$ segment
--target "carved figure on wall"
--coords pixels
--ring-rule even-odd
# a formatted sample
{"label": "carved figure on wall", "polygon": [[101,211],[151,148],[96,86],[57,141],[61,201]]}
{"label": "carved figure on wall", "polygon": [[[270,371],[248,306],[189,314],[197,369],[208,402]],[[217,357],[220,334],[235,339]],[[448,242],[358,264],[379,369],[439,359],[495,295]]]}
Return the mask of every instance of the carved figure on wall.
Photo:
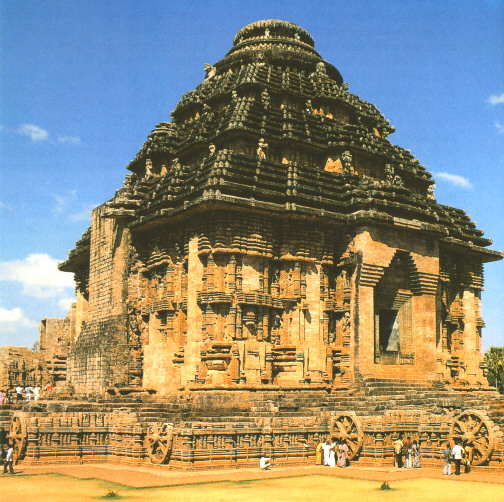
{"label": "carved figure on wall", "polygon": [[344,314],[343,319],[343,335],[346,336],[350,335],[350,312],[346,311]]}
{"label": "carved figure on wall", "polygon": [[258,146],[256,151],[257,155],[260,160],[265,160],[266,158],[266,150],[268,147],[268,143],[265,142],[264,138],[261,138],[258,143]]}
{"label": "carved figure on wall", "polygon": [[180,167],[179,159],[178,158],[174,158],[172,162],[172,170],[176,170],[180,169],[181,165]]}
{"label": "carved figure on wall", "polygon": [[205,79],[206,80],[208,80],[212,78],[216,75],[216,71],[217,71],[216,67],[210,64],[206,63],[204,65],[204,70],[206,74]]}
{"label": "carved figure on wall", "polygon": [[341,273],[343,288],[347,288],[350,287],[350,283],[348,271],[345,269],[343,269]]}
{"label": "carved figure on wall", "polygon": [[261,102],[264,108],[267,109],[268,109],[271,103],[271,99],[269,94],[267,90],[264,90],[261,94]]}
{"label": "carved figure on wall", "polygon": [[393,179],[393,184],[399,186],[403,186],[404,184],[402,179],[399,175],[395,175]]}
{"label": "carved figure on wall", "polygon": [[392,165],[390,164],[386,164],[385,167],[385,181],[390,184],[393,184],[394,182],[394,169]]}
{"label": "carved figure on wall", "polygon": [[208,148],[209,148],[209,155],[212,156],[215,154],[216,148],[214,144],[210,144]]}
{"label": "carved figure on wall", "polygon": [[152,171],[152,160],[150,159],[146,159],[145,170],[145,179],[149,179],[152,178],[153,174]]}
{"label": "carved figure on wall", "polygon": [[427,198],[430,200],[435,200],[435,198],[434,191],[436,186],[435,183],[432,183],[427,189]]}
{"label": "carved figure on wall", "polygon": [[327,72],[325,64],[323,62],[319,62],[316,64],[316,68],[315,75],[318,76],[326,76],[327,74]]}
{"label": "carved figure on wall", "polygon": [[348,173],[352,173],[354,169],[353,170],[352,162],[353,160],[352,155],[350,151],[344,151],[342,155],[343,172]]}

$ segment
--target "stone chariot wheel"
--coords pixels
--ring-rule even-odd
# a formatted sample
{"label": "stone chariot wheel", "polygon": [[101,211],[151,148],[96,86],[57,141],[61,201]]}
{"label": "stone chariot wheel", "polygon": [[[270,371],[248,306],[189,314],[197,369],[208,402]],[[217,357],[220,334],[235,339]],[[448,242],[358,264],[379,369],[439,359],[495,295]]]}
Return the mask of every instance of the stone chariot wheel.
{"label": "stone chariot wheel", "polygon": [[494,448],[495,436],[493,428],[493,422],[488,419],[484,414],[476,410],[467,410],[455,417],[450,428],[449,440],[452,447],[456,440],[460,445],[468,445],[473,448],[472,457],[472,465],[482,465],[488,460]]}
{"label": "stone chariot wheel", "polygon": [[165,423],[148,426],[144,442],[145,447],[152,463],[157,464],[161,464],[166,463],[170,455],[173,443],[173,424],[169,423]]}
{"label": "stone chariot wheel", "polygon": [[359,421],[354,413],[346,412],[341,412],[334,416],[331,422],[331,437],[341,440],[345,440],[349,450],[348,453],[348,459],[351,460],[358,454],[362,447],[364,435]]}
{"label": "stone chariot wheel", "polygon": [[27,418],[21,413],[16,413],[12,418],[10,425],[10,428],[8,436],[8,441],[12,443],[14,451],[14,458],[16,463],[24,457],[26,450],[28,440],[27,425]]}

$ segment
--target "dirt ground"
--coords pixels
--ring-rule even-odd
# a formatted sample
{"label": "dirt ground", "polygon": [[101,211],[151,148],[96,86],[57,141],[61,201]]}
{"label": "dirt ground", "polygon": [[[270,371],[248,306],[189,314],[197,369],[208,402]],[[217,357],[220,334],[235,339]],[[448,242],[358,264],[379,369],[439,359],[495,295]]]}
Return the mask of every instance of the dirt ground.
{"label": "dirt ground", "polygon": [[[504,502],[504,477],[503,473],[474,472],[458,476],[443,476],[439,469],[400,470],[391,468],[351,467],[344,469],[311,466],[305,467],[283,467],[264,472],[257,469],[206,471],[184,473],[146,467],[133,467],[105,464],[89,465],[18,466],[16,475],[0,475],[0,501],[19,502],[86,502],[100,500],[123,500],[131,502],[149,501],[192,502],[247,502],[256,501],[301,502],[331,498],[339,501],[362,502]],[[383,481],[388,481],[391,490],[380,490]]]}

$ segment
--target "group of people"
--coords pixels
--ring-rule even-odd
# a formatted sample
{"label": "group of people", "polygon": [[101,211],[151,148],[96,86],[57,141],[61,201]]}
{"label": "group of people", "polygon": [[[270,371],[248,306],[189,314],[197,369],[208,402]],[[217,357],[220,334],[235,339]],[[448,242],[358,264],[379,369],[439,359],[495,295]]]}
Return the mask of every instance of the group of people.
{"label": "group of people", "polygon": [[[19,402],[24,400],[28,401],[35,400],[35,401],[39,399],[41,394],[41,388],[37,385],[33,386],[27,385],[23,388],[21,385],[17,385],[13,391],[5,390],[0,390],[0,404],[6,404]],[[47,383],[44,387],[44,392],[50,392],[54,389],[51,383]]]}
{"label": "group of people", "polygon": [[347,467],[348,461],[348,455],[349,449],[345,440],[333,438],[325,441],[322,440],[317,446],[315,451],[316,455],[316,465],[323,465],[331,467]]}
{"label": "group of people", "polygon": [[[460,475],[461,466],[464,466],[464,471],[468,473],[473,460],[473,448],[469,443],[461,444],[457,440],[452,449],[448,442],[445,443],[442,456],[444,460],[443,471],[443,475],[451,475],[451,467],[452,461],[455,465],[455,475]],[[421,468],[420,457],[420,446],[417,440],[412,440],[408,435],[404,440],[401,436],[393,443],[394,451],[394,465],[399,468],[405,467],[408,468]]]}
{"label": "group of people", "polygon": [[404,467],[408,469],[413,468],[421,468],[420,455],[420,446],[417,440],[411,440],[410,436],[408,436],[404,439],[400,436],[393,442],[394,454],[394,463],[395,467],[400,468]]}
{"label": "group of people", "polygon": [[473,458],[473,447],[468,443],[462,444],[458,441],[455,441],[455,445],[451,449],[449,443],[447,442],[443,451],[443,457],[444,461],[443,470],[443,475],[451,475],[451,463],[454,462],[455,466],[455,475],[460,475],[461,467],[464,464],[464,472],[469,474]]}

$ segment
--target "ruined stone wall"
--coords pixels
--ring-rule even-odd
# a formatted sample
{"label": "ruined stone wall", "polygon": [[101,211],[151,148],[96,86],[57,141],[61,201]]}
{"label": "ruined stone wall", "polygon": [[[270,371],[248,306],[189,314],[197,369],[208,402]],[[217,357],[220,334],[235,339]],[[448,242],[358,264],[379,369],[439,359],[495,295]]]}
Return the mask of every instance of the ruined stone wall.
{"label": "ruined stone wall", "polygon": [[57,386],[63,385],[67,379],[67,360],[69,353],[70,347],[75,335],[75,303],[72,305],[68,314],[64,319],[52,318],[45,318],[41,320],[39,328],[39,350],[41,357],[45,362],[53,384]]}
{"label": "ruined stone wall", "polygon": [[0,390],[12,390],[20,384],[23,388],[28,385],[33,387],[38,386],[42,387],[45,382],[49,381],[49,374],[39,353],[33,351],[26,347],[0,346]]}
{"label": "ruined stone wall", "polygon": [[128,380],[129,351],[127,331],[128,329],[127,316],[121,315],[108,318],[102,321],[88,322],[83,329],[72,350],[68,366],[69,380],[76,394],[80,395],[87,394],[102,394],[109,388],[127,386]]}
{"label": "ruined stone wall", "polygon": [[104,206],[100,206],[93,211],[91,231],[89,270],[89,304],[85,307],[89,314],[85,322],[80,322],[79,335],[72,347],[69,364],[69,379],[77,394],[99,393],[112,386],[118,385],[123,386],[127,381],[126,377],[129,353],[128,344],[127,299],[127,280],[129,272],[129,234],[120,222],[104,217]]}

